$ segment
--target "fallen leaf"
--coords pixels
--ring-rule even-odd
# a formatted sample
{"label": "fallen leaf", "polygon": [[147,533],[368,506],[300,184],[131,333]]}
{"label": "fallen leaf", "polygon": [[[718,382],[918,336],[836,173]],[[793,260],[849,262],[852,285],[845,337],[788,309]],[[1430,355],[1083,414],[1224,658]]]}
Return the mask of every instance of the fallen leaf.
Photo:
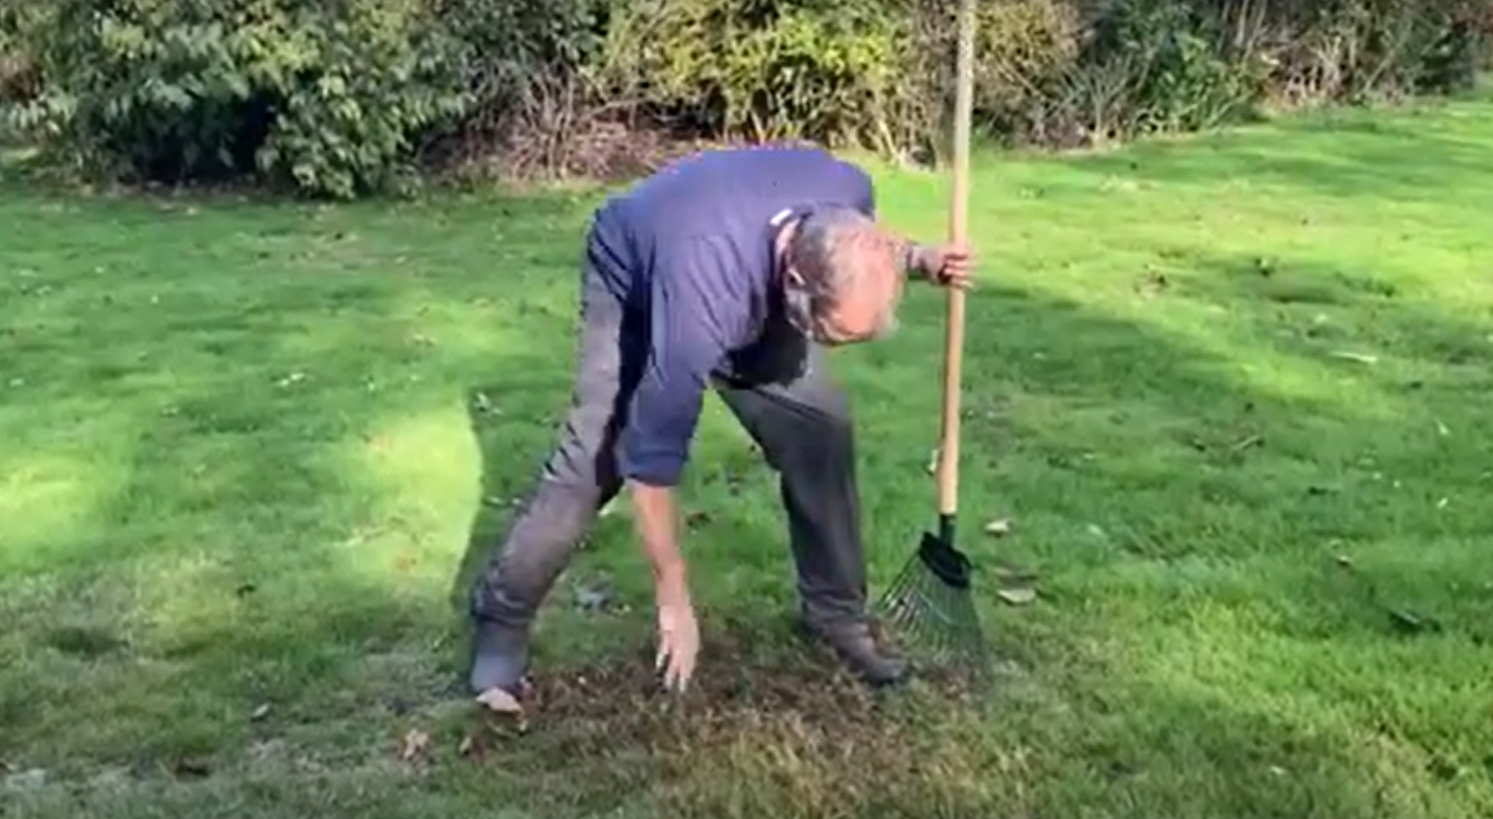
{"label": "fallen leaf", "polygon": [[5,789],[15,791],[35,790],[45,786],[48,779],[48,771],[37,768],[8,774],[3,779]]}
{"label": "fallen leaf", "polygon": [[685,523],[687,528],[692,529],[707,525],[712,522],[713,518],[711,514],[707,511],[701,510],[690,511],[686,516]]}
{"label": "fallen leaf", "polygon": [[1247,449],[1258,446],[1263,445],[1264,441],[1263,435],[1255,434],[1251,434],[1232,445],[1230,449],[1234,452],[1240,452]]}
{"label": "fallen leaf", "polygon": [[926,469],[929,475],[936,474],[939,466],[939,461],[941,452],[941,448],[934,448],[931,452]]}
{"label": "fallen leaf", "polygon": [[259,705],[252,710],[250,717],[251,721],[258,722],[265,720],[270,716],[271,708],[269,704],[265,703]]}
{"label": "fallen leaf", "polygon": [[211,766],[206,760],[190,757],[178,759],[173,768],[174,773],[178,778],[193,779],[199,779],[206,778],[211,775]]}
{"label": "fallen leaf", "polygon": [[1368,365],[1372,365],[1378,363],[1378,358],[1376,356],[1348,351],[1336,351],[1331,354],[1333,357],[1358,363]]}
{"label": "fallen leaf", "polygon": [[985,532],[990,535],[998,537],[1002,537],[1010,533],[1011,529],[1011,522],[1006,519],[998,519],[992,521],[985,526]]}
{"label": "fallen leaf", "polygon": [[396,694],[391,696],[386,699],[385,704],[389,711],[396,715],[403,715],[409,713],[412,709],[411,703],[405,698]]}
{"label": "fallen leaf", "polygon": [[1001,589],[997,591],[997,596],[1002,600],[1014,606],[1022,606],[1027,605],[1035,601],[1037,594],[1034,588],[1021,587],[1023,588],[1017,588]]}
{"label": "fallen leaf", "polygon": [[458,754],[464,758],[473,759],[480,759],[486,754],[486,748],[475,733],[464,737],[458,747]]}
{"label": "fallen leaf", "polygon": [[406,733],[401,742],[399,755],[401,760],[408,762],[417,762],[427,757],[431,746],[431,740],[428,734],[418,729],[412,729]]}
{"label": "fallen leaf", "polygon": [[521,702],[509,692],[501,688],[492,688],[477,697],[477,701],[494,713],[515,715],[522,714],[523,710]]}
{"label": "fallen leaf", "polygon": [[1165,274],[1151,270],[1139,281],[1134,286],[1135,291],[1144,296],[1153,296],[1167,289],[1170,283]]}
{"label": "fallen leaf", "polygon": [[1030,587],[1039,577],[1038,572],[1009,565],[996,565],[992,573],[998,583],[1007,588],[1024,587]]}
{"label": "fallen leaf", "polygon": [[101,770],[89,778],[88,787],[102,791],[113,790],[118,790],[129,786],[132,775],[131,769],[126,766],[111,766]]}
{"label": "fallen leaf", "polygon": [[1339,554],[1336,558],[1336,562],[1339,567],[1346,569],[1351,569],[1354,565],[1352,558],[1346,555]]}
{"label": "fallen leaf", "polygon": [[1407,610],[1401,609],[1391,609],[1387,613],[1393,623],[1404,631],[1411,633],[1417,633],[1436,629],[1436,623]]}
{"label": "fallen leaf", "polygon": [[609,580],[602,578],[590,582],[577,585],[574,590],[576,607],[581,611],[591,613],[606,611],[612,607],[616,600],[616,594]]}

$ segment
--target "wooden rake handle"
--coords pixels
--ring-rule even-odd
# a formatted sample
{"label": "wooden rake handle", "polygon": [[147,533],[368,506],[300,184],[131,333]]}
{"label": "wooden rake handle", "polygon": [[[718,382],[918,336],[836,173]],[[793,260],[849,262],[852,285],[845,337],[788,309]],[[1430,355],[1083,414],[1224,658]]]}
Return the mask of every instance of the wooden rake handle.
{"label": "wooden rake handle", "polygon": [[[944,356],[942,429],[938,465],[938,496],[939,512],[951,529],[958,503],[959,453],[963,346],[965,322],[965,293],[956,287],[947,290],[947,308]],[[976,24],[976,0],[959,0],[957,64],[953,143],[953,165],[949,231],[951,244],[968,244],[968,210],[974,75],[974,39]]]}

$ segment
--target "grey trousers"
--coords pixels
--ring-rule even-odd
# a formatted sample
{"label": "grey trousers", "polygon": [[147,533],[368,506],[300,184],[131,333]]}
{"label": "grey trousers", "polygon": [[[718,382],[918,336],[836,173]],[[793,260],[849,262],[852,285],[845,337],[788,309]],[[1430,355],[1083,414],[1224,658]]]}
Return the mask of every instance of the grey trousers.
{"label": "grey trousers", "polygon": [[[712,386],[761,449],[769,465],[778,472],[804,620],[821,629],[863,624],[867,595],[852,425],[846,395],[827,375],[823,351],[783,324],[777,326],[713,377]],[[525,631],[600,509],[622,489],[614,451],[629,400],[640,373],[646,336],[639,317],[609,291],[602,273],[610,262],[594,240],[589,243],[581,284],[581,336],[571,405],[558,444],[546,462],[535,486],[492,553],[472,592],[473,617]]]}

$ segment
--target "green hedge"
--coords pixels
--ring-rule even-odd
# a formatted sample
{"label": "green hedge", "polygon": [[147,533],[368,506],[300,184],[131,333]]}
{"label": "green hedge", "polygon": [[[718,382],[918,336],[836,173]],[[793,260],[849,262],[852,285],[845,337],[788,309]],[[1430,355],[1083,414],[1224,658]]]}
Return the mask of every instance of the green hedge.
{"label": "green hedge", "polygon": [[[608,165],[672,145],[680,137],[719,140],[805,139],[925,159],[940,147],[951,86],[955,0],[50,0],[46,4],[7,0],[0,8],[0,96],[4,127],[81,170],[136,181],[252,180],[318,195],[345,197],[398,187],[427,171],[471,159],[495,160],[498,168],[605,171]],[[982,0],[977,117],[986,135],[1013,143],[1072,146],[1127,138],[1145,132],[1203,129],[1248,117],[1262,106],[1361,102],[1465,88],[1487,66],[1492,0]]]}

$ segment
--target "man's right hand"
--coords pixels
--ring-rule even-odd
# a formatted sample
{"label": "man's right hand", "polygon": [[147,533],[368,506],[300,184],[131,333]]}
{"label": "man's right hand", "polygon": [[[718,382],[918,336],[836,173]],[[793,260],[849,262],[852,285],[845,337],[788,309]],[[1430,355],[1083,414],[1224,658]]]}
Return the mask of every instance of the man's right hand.
{"label": "man's right hand", "polygon": [[677,540],[677,508],[670,489],[631,481],[630,485],[636,513],[636,524],[643,547],[653,567],[658,621],[658,641],[657,668],[663,672],[666,689],[683,691],[693,672],[700,641],[697,625],[689,594],[685,564],[679,552]]}
{"label": "man's right hand", "polygon": [[656,598],[658,625],[658,647],[656,666],[663,673],[665,689],[682,692],[686,688],[693,673],[700,644],[700,638],[697,623],[685,580],[682,574],[674,577],[657,579]]}

